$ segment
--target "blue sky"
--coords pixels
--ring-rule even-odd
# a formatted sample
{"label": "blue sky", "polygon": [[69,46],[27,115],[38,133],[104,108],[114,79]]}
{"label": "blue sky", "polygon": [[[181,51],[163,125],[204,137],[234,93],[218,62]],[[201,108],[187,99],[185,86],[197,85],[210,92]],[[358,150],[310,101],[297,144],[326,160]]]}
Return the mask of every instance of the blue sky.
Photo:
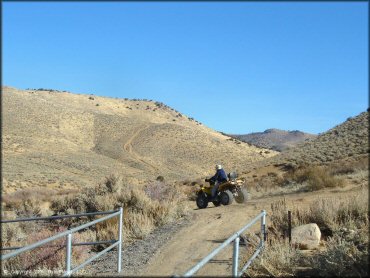
{"label": "blue sky", "polygon": [[122,2],[54,2],[50,3],[34,2],[3,2],[2,59],[3,85],[21,88],[50,88],[111,97],[146,98],[160,101],[218,131],[241,134],[260,131],[270,128],[320,133],[366,110],[368,105],[368,2],[314,2],[232,2],[153,2],[126,3]]}

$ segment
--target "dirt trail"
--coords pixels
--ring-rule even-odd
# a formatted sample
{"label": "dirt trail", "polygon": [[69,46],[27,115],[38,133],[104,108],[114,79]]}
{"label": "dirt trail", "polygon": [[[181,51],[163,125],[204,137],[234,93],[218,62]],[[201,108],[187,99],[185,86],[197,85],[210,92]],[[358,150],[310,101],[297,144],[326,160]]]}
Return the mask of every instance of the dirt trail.
{"label": "dirt trail", "polygon": [[144,130],[148,128],[151,125],[145,125],[144,127],[137,130],[128,140],[123,146],[123,149],[129,153],[134,159],[150,167],[152,170],[157,171],[158,171],[158,168],[147,162],[148,161],[143,160],[141,156],[136,153],[133,149],[132,144],[133,140]]}
{"label": "dirt trail", "polygon": [[[147,268],[140,274],[145,276],[152,275],[162,275],[167,276],[184,274],[187,270],[198,262],[221,243],[259,213],[261,209],[258,205],[250,203],[246,205],[238,204],[234,204],[227,206],[214,207],[211,205],[206,209],[198,210],[194,211],[194,218],[191,224],[181,230],[174,236],[172,240],[162,247],[148,263]],[[203,275],[214,276],[231,273],[232,255],[232,250],[230,245],[217,256],[213,260],[197,273],[197,275]],[[258,223],[255,228],[258,228]]]}
{"label": "dirt trail", "polygon": [[[284,197],[289,202],[293,201],[296,205],[305,206],[318,197],[332,196],[335,194],[345,194],[346,189],[333,189],[315,192],[290,194],[282,196],[276,196],[252,200],[245,204],[238,204],[234,202],[232,205],[227,206],[213,207],[212,203],[207,209],[198,210],[194,209],[193,218],[190,224],[179,231],[163,246],[152,257],[139,275],[150,276],[154,276],[158,275],[163,276],[182,275],[219,245],[226,239],[250,221],[264,209],[269,213],[271,208],[271,203]],[[195,275],[205,275],[209,276],[230,275],[232,264],[232,245],[226,248],[200,270]],[[259,227],[257,222],[251,230],[258,231]],[[194,201],[192,207],[196,207]],[[353,192],[354,188],[348,189]],[[267,216],[267,226],[269,219]]]}

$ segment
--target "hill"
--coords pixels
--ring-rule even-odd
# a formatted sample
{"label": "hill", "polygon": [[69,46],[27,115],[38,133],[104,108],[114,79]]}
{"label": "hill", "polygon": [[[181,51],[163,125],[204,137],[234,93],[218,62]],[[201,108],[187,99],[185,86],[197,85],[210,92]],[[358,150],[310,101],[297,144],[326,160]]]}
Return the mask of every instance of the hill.
{"label": "hill", "polygon": [[2,87],[3,114],[3,188],[8,192],[31,186],[46,186],[57,189],[75,188],[89,184],[95,184],[112,173],[124,176],[127,182],[139,183],[154,179],[160,175],[169,180],[180,180],[213,174],[214,163],[223,163],[227,171],[242,169],[254,162],[277,154],[272,151],[250,145],[231,138],[213,130],[167,106],[162,103],[149,100],[141,100],[119,99],[45,89],[20,90],[9,87]]}
{"label": "hill", "polygon": [[263,132],[259,132],[246,134],[242,135],[228,135],[240,140],[254,145],[260,147],[267,148],[278,151],[283,151],[296,145],[299,143],[310,140],[316,137],[316,135],[302,132],[297,130],[292,131],[288,131],[277,129],[268,129]]}
{"label": "hill", "polygon": [[368,112],[364,112],[354,117],[350,117],[344,122],[321,134],[311,141],[299,144],[295,147],[283,152],[269,161],[274,161],[286,163],[290,163],[295,165],[300,164],[317,164],[346,159],[349,160],[356,160],[357,158],[368,154],[369,148],[369,116]]}

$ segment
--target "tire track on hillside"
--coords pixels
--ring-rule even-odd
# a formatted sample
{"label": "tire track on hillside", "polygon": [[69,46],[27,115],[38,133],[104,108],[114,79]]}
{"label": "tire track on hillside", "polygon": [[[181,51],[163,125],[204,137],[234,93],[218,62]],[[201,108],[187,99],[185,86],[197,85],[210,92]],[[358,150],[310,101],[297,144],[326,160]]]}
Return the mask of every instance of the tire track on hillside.
{"label": "tire track on hillside", "polygon": [[150,163],[142,159],[141,156],[136,153],[133,149],[132,143],[133,141],[139,134],[150,126],[149,123],[142,128],[139,128],[128,140],[123,146],[123,149],[131,155],[135,160],[144,164],[148,166],[153,170],[157,172],[159,171],[159,169]]}

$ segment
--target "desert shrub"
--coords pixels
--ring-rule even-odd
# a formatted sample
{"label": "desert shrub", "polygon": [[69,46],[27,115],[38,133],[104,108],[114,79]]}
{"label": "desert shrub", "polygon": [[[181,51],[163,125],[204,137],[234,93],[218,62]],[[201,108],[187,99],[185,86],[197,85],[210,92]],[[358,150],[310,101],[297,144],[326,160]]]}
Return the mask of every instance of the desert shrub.
{"label": "desert shrub", "polygon": [[175,187],[169,185],[163,182],[157,181],[147,184],[144,188],[144,192],[148,195],[150,199],[155,200],[161,201],[168,200],[173,200],[177,198],[179,199],[184,197],[181,191],[176,190]]}
{"label": "desert shrub", "polygon": [[339,163],[331,164],[328,169],[330,174],[333,175],[343,175],[350,174],[355,172],[354,166],[352,163],[348,163]]}
{"label": "desert shrub", "polygon": [[183,181],[182,182],[183,185],[187,185],[191,184],[191,180],[187,179]]}
{"label": "desert shrub", "polygon": [[276,187],[281,187],[283,184],[282,180],[283,178],[279,175],[266,175],[258,177],[257,175],[252,175],[254,176],[253,181],[247,182],[246,181],[247,190],[251,192],[255,197],[259,196],[260,197],[266,195],[270,195],[274,193],[277,193],[276,189],[278,188]]}
{"label": "desert shrub", "polygon": [[7,205],[3,208],[10,210],[15,211],[17,210],[21,212],[24,208],[23,204],[29,199],[34,205],[38,204],[39,205],[41,201],[48,201],[51,195],[57,194],[57,191],[47,188],[43,188],[37,187],[35,188],[27,188],[20,190],[14,192],[9,194],[4,194],[2,197],[2,203]]}
{"label": "desert shrub", "polygon": [[246,273],[248,277],[259,277],[263,276],[274,277],[279,277],[296,276],[296,267],[299,263],[302,256],[300,252],[296,249],[290,246],[283,241],[276,240],[265,246],[265,247],[262,253],[258,256],[248,269]]}
{"label": "desert shrub", "polygon": [[108,193],[115,193],[119,191],[122,186],[122,177],[113,175],[107,176],[105,182],[103,182],[102,187],[106,189]]}
{"label": "desert shrub", "polygon": [[362,189],[361,193],[353,194],[344,198],[336,198],[332,197],[328,198],[319,198],[314,201],[306,208],[300,208],[296,206],[288,207],[286,200],[282,199],[274,202],[271,205],[271,217],[270,217],[272,225],[277,231],[285,232],[288,227],[288,220],[287,211],[292,210],[292,227],[299,225],[311,223],[316,223],[324,235],[332,236],[336,232],[342,227],[357,229],[368,223],[368,195],[366,191]]}
{"label": "desert shrub", "polygon": [[[33,271],[45,269],[51,270],[64,269],[65,267],[65,253],[66,255],[65,246],[66,246],[65,237],[52,242],[19,255],[3,262],[3,269],[12,272],[17,271]],[[65,230],[67,227],[61,227],[56,230],[43,229],[36,233],[28,235],[27,240],[27,244],[31,244],[54,235]],[[88,247],[84,246],[76,246],[72,248],[72,256],[75,263],[80,263],[88,258]],[[72,243],[80,241],[79,234],[75,233],[73,236]]]}
{"label": "desert shrub", "polygon": [[[119,230],[118,221],[118,217],[115,217],[102,222],[97,223],[94,230],[95,230],[95,237],[92,237],[98,241],[102,241],[118,239],[118,228]],[[109,244],[98,244],[100,245],[95,245],[93,248],[94,251],[100,251],[105,248],[109,246]]]}
{"label": "desert shrub", "polygon": [[346,175],[354,173],[365,170],[368,170],[369,163],[369,159],[368,155],[363,155],[361,156],[357,156],[353,158],[349,159],[342,160],[330,163],[327,167],[328,167],[329,172],[333,175]]}
{"label": "desert shrub", "polygon": [[164,106],[164,104],[160,102],[156,101],[155,104],[158,108],[159,106],[159,108]]}
{"label": "desert shrub", "polygon": [[165,180],[163,176],[161,176],[161,175],[157,177],[156,180],[161,182],[165,182],[163,181]]}
{"label": "desert shrub", "polygon": [[15,210],[18,217],[36,217],[41,216],[41,212],[40,201],[33,199],[27,199],[18,207]]}
{"label": "desert shrub", "polygon": [[[174,220],[186,214],[187,207],[181,203],[185,199],[185,195],[174,187],[163,182],[157,181],[152,182],[144,186],[134,186],[124,183],[121,177],[110,176],[103,182],[94,187],[87,188],[84,192],[65,198],[55,198],[51,204],[51,209],[56,213],[76,213],[114,210],[120,207],[124,207],[124,226],[123,231],[124,235],[127,240],[133,240],[136,238],[142,238],[150,232],[156,227]],[[111,220],[93,227],[96,233],[97,240],[109,240],[114,239],[113,235],[117,235],[118,228],[116,219]],[[70,221],[82,221],[78,220],[65,219],[63,225],[70,225],[75,222]]]}
{"label": "desert shrub", "polygon": [[[183,202],[186,198],[185,194],[175,186],[159,181],[155,181],[144,186],[135,186],[125,183],[121,177],[109,176],[101,183],[93,187],[86,188],[81,192],[64,196],[54,196],[49,208],[56,214],[73,214],[89,212],[113,210],[124,207],[124,219],[123,236],[126,242],[139,238],[143,238],[155,228],[163,224],[168,223],[185,215],[188,209],[187,205]],[[28,221],[26,226],[24,222],[2,229],[2,238],[6,240],[8,246],[19,245],[21,240],[38,240],[37,235],[44,238],[50,236],[51,230],[45,229],[39,230]],[[30,264],[26,266],[30,269],[39,269],[46,268],[51,269],[59,267],[55,262],[64,262],[63,252],[56,248],[50,249],[52,254],[48,260],[49,253],[44,250],[48,248],[40,248],[40,255],[43,259],[39,261],[29,259],[30,253],[13,261],[6,267],[10,270],[21,264],[25,264],[25,260]],[[83,233],[89,236],[89,241],[118,239],[118,230],[117,217],[93,226]],[[38,203],[32,200],[23,204],[17,213],[24,216],[39,215]],[[78,225],[87,222],[86,217],[52,220],[55,226],[69,227]],[[95,246],[97,251],[106,245]],[[82,247],[75,247],[73,252],[77,252]],[[88,217],[89,221],[97,217]]]}
{"label": "desert shrub", "polygon": [[295,182],[300,183],[306,182],[309,189],[313,191],[329,187],[337,187],[344,186],[344,181],[342,178],[336,177],[330,174],[324,167],[316,166],[305,166],[289,172],[284,176],[287,181],[291,180]]}
{"label": "desert shrub", "polygon": [[358,245],[355,244],[353,240],[349,240],[339,235],[335,235],[326,241],[326,249],[323,253],[312,258],[312,265],[315,265],[317,269],[316,274],[323,277],[337,276],[341,277],[350,276],[364,277],[368,276],[369,263],[368,258],[368,250],[367,245],[361,250]]}
{"label": "desert shrub", "polygon": [[24,230],[19,222],[14,222],[16,223],[10,223],[2,224],[1,227],[1,232],[2,246],[5,247],[10,247],[19,245],[19,243],[24,241],[24,239],[26,239],[28,234]]}
{"label": "desert shrub", "polygon": [[366,191],[362,189],[361,193],[353,194],[345,198],[340,199],[336,198],[320,198],[312,203],[309,207],[308,211],[298,214],[300,223],[317,223],[321,230],[330,229],[331,232],[337,232],[339,228],[344,227],[356,229],[368,224],[368,201],[367,197],[368,195]]}
{"label": "desert shrub", "polygon": [[200,182],[194,181],[189,184],[177,184],[175,188],[179,193],[180,191],[183,197],[184,195],[186,199],[193,201],[195,201],[197,196],[196,192],[197,193],[200,187],[204,185],[202,182]]}
{"label": "desert shrub", "polygon": [[284,233],[287,230],[288,226],[288,218],[287,213],[288,209],[287,204],[285,198],[271,203],[271,213],[270,220],[272,225],[275,229]]}
{"label": "desert shrub", "polygon": [[[270,242],[266,245],[265,250],[260,256],[251,266],[246,275],[253,276],[300,276],[298,271],[301,266],[309,267],[311,275],[316,276],[354,276],[364,277],[368,276],[369,263],[368,260],[368,233],[369,225],[368,202],[368,193],[366,188],[361,191],[342,198],[335,197],[325,198],[320,198],[314,201],[306,208],[289,207],[285,199],[274,202],[271,206],[272,212],[270,216],[271,225],[269,228],[269,234]],[[284,232],[287,228],[287,212],[289,208],[292,212],[292,226],[310,223],[316,223],[319,227],[327,242],[324,242],[325,250],[307,258],[302,256],[297,250],[293,249],[284,241],[280,240],[281,233],[271,232],[276,230]]]}

